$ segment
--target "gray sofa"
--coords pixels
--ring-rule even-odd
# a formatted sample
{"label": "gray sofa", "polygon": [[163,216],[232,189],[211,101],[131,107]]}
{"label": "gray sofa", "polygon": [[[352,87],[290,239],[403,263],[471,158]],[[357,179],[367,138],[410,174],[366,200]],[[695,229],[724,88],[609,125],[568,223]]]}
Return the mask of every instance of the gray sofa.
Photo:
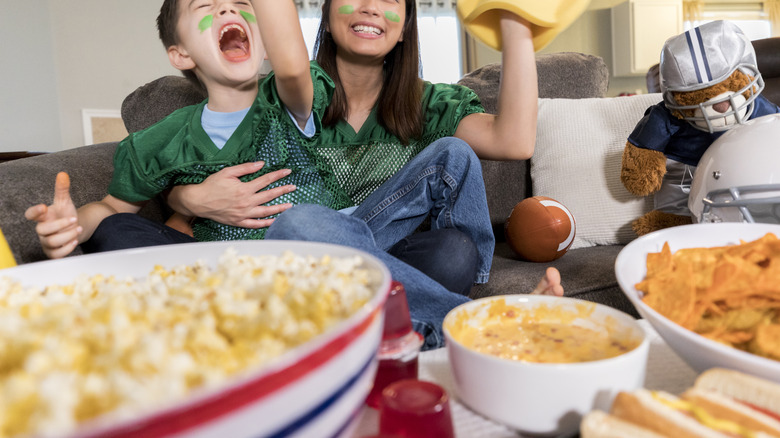
{"label": "gray sofa", "polygon": [[[497,239],[490,283],[473,287],[471,297],[476,298],[499,294],[527,293],[533,288],[547,266],[556,266],[561,272],[567,296],[603,303],[636,315],[635,310],[621,292],[615,280],[614,262],[622,244],[601,245],[569,250],[564,256],[550,263],[539,264],[520,260],[514,255],[503,237],[503,222],[514,206],[524,198],[532,195],[531,164],[533,160],[513,162],[482,161],[490,211]],[[45,259],[36,239],[33,224],[23,218],[24,209],[36,203],[50,203],[55,176],[58,171],[66,171],[71,175],[73,197],[77,205],[103,198],[112,173],[112,155],[117,143],[104,143],[0,163],[0,226],[19,264]],[[604,98],[609,80],[607,67],[601,58],[577,53],[557,53],[537,56],[540,98],[556,100],[565,99]],[[132,132],[150,125],[175,108],[200,101],[203,96],[179,77],[165,77],[140,87],[123,102],[122,115],[128,130]],[[467,75],[460,82],[477,92],[488,112],[495,112],[499,69],[497,65],[489,65]],[[156,201],[148,204],[140,213],[146,217],[161,220],[170,212],[162,202]],[[566,122],[561,120],[561,129],[566,129]]]}

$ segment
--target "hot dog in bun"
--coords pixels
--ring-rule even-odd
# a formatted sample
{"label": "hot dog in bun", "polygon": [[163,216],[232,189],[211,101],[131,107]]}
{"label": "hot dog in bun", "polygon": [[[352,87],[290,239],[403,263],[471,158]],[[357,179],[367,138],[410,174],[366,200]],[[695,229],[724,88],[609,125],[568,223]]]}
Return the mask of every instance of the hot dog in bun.
{"label": "hot dog in bun", "polygon": [[609,414],[595,411],[586,415],[581,424],[581,434],[582,438],[605,437],[609,438],[666,436],[683,438],[694,437],[716,438],[729,437],[780,437],[780,385],[742,373],[721,369],[713,369],[702,373],[691,388],[678,397],[667,392],[642,389],[632,392],[621,392],[616,396]]}

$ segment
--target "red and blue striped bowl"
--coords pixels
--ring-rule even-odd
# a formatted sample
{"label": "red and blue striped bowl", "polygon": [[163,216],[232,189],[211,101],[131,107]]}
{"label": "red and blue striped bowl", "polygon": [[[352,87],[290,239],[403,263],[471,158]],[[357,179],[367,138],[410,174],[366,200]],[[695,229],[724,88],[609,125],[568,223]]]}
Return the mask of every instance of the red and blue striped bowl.
{"label": "red and blue striped bowl", "polygon": [[367,267],[380,271],[382,279],[369,302],[350,317],[325,333],[286,353],[274,362],[229,381],[224,386],[193,391],[187,399],[173,402],[134,418],[117,420],[109,414],[83,425],[74,432],[62,435],[69,438],[104,437],[217,437],[221,438],[266,437],[348,437],[355,427],[371,387],[376,370],[376,352],[381,338],[383,318],[382,310],[390,285],[390,275],[386,267],[377,259],[363,252],[343,246],[306,242],[278,241],[238,241],[199,243],[117,251],[28,264],[3,270],[0,274],[19,280],[25,285],[35,286],[72,281],[79,273],[143,277],[157,264],[171,266],[203,260],[209,264],[215,264],[218,257],[231,246],[241,255],[279,254],[288,250],[300,255],[362,256]]}

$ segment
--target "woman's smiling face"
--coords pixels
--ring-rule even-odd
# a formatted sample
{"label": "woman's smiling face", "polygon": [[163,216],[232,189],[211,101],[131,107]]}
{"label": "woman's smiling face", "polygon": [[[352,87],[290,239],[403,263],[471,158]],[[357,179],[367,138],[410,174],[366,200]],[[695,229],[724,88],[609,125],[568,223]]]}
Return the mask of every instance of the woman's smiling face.
{"label": "woman's smiling face", "polygon": [[333,0],[330,5],[328,29],[337,45],[340,56],[357,57],[365,57],[377,60],[382,60],[402,40],[405,20],[405,0]]}

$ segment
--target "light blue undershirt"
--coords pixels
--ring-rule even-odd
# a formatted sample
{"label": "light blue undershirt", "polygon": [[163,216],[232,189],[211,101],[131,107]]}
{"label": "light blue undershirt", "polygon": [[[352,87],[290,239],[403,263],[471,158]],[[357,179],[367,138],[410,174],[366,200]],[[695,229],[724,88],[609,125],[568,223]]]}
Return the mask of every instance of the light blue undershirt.
{"label": "light blue undershirt", "polygon": [[[206,104],[203,110],[201,119],[201,123],[204,130],[219,149],[222,149],[230,137],[249,111],[249,108],[233,112],[218,112],[210,110]],[[291,112],[287,109],[287,113],[298,129],[305,137],[310,138],[317,132],[314,124],[313,113],[311,113],[307,121],[305,128],[301,129]]]}
{"label": "light blue undershirt", "polygon": [[[204,130],[219,149],[222,149],[230,137],[249,111],[250,108],[233,112],[216,112],[209,109],[207,104],[202,111],[201,123]],[[287,108],[287,113],[297,128],[305,137],[310,138],[316,133],[316,130],[313,117],[313,113],[311,113],[304,128],[300,128],[292,113]],[[338,211],[346,214],[351,214],[358,206],[352,206]]]}

